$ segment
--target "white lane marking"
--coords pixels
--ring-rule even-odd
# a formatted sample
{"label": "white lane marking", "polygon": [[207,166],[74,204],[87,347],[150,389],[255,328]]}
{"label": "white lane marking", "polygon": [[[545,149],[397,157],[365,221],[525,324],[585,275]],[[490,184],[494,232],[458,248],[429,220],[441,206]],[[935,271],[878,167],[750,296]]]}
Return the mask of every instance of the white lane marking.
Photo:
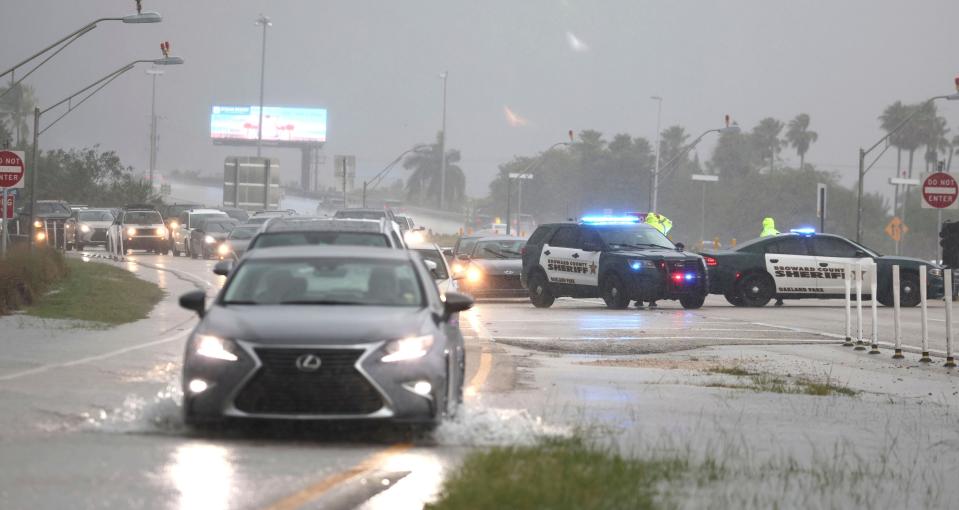
{"label": "white lane marking", "polygon": [[705,332],[748,332],[752,333],[763,332],[769,333],[774,332],[782,332],[782,329],[752,329],[736,328],[732,329],[726,328],[696,328],[694,324],[687,327],[668,328],[650,327],[645,327],[640,325],[628,327],[590,327],[578,328],[582,331],[596,331],[619,330],[665,331],[682,331]]}
{"label": "white lane marking", "polygon": [[80,365],[113,357],[130,352],[174,341],[186,336],[191,331],[183,331],[162,339],[135,345],[97,355],[86,357],[64,362],[44,365],[35,368],[0,376],[0,381],[7,381],[27,376],[45,372],[55,368],[62,368]]}
{"label": "white lane marking", "polygon": [[756,322],[751,322],[752,325],[763,327],[768,327],[800,333],[813,334],[832,338],[845,340],[845,335],[830,333],[816,330],[771,324]]}
{"label": "white lane marking", "polygon": [[698,340],[721,341],[742,341],[776,343],[811,343],[834,344],[840,343],[839,340],[828,340],[820,338],[767,338],[745,337],[715,337],[705,336],[701,337],[681,336],[635,336],[625,337],[621,336],[607,337],[592,336],[576,337],[497,336],[493,337],[499,341],[598,341],[602,340],[615,341],[656,340]]}

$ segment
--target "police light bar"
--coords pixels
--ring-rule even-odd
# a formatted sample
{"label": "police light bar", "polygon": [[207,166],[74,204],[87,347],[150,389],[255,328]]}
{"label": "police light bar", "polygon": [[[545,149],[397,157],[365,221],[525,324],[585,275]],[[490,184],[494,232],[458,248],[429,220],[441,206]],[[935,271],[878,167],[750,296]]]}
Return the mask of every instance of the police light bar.
{"label": "police light bar", "polygon": [[816,229],[809,227],[804,227],[800,228],[792,229],[789,232],[802,235],[807,236],[811,236],[816,234]]}
{"label": "police light bar", "polygon": [[580,222],[587,224],[592,224],[596,225],[601,224],[634,224],[639,222],[639,218],[634,216],[604,216],[598,215],[596,216],[585,216],[581,218]]}

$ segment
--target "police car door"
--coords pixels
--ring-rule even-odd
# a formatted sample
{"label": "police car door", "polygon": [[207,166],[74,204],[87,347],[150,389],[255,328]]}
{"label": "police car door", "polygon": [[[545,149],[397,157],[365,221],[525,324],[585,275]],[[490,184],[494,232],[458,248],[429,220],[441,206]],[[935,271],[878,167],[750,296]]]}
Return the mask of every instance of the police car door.
{"label": "police car door", "polygon": [[[579,255],[578,243],[579,237],[578,227],[573,225],[559,227],[548,242],[544,243],[541,255],[541,266],[545,268],[550,282],[564,284],[577,284],[576,271]],[[573,257],[574,253],[578,255]]]}
{"label": "police car door", "polygon": [[594,287],[598,287],[598,272],[602,247],[603,245],[601,237],[597,231],[588,227],[580,229],[579,249],[578,253],[579,257],[577,260],[585,264],[583,272],[579,273],[576,279],[578,284]]}
{"label": "police car door", "polygon": [[816,236],[810,240],[812,244],[812,250],[817,259],[817,264],[825,277],[822,282],[827,294],[842,295],[845,291],[844,286],[845,268],[848,264],[854,270],[861,263],[863,270],[863,294],[869,294],[872,274],[875,269],[875,261],[858,247],[844,239],[832,236]]}
{"label": "police car door", "polygon": [[770,243],[766,248],[765,260],[768,273],[773,277],[777,294],[818,294],[823,292],[820,282],[812,277],[817,265],[816,258],[810,252],[806,238],[798,236],[788,236]]}

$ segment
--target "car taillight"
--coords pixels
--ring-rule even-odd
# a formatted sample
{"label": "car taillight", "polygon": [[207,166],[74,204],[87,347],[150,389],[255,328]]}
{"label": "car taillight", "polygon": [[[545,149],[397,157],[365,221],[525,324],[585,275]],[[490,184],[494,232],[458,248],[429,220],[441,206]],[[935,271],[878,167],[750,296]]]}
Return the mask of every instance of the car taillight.
{"label": "car taillight", "polygon": [[527,252],[527,248],[524,246],[520,249],[520,253],[522,257],[526,257],[525,256]]}
{"label": "car taillight", "polygon": [[714,257],[706,256],[704,258],[707,266],[709,267],[713,267],[718,266],[718,261]]}

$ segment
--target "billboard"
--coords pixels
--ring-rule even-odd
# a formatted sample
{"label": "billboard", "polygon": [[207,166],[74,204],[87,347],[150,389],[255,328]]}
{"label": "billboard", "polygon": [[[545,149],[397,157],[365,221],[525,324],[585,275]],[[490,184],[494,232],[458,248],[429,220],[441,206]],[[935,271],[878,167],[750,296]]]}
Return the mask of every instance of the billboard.
{"label": "billboard", "polygon": [[[262,139],[264,145],[283,145],[292,146],[320,144],[326,141],[327,127],[327,110],[320,108],[265,107],[263,109],[263,120]],[[258,134],[259,106],[213,106],[210,119],[210,131],[214,144],[252,145],[256,143]]]}

